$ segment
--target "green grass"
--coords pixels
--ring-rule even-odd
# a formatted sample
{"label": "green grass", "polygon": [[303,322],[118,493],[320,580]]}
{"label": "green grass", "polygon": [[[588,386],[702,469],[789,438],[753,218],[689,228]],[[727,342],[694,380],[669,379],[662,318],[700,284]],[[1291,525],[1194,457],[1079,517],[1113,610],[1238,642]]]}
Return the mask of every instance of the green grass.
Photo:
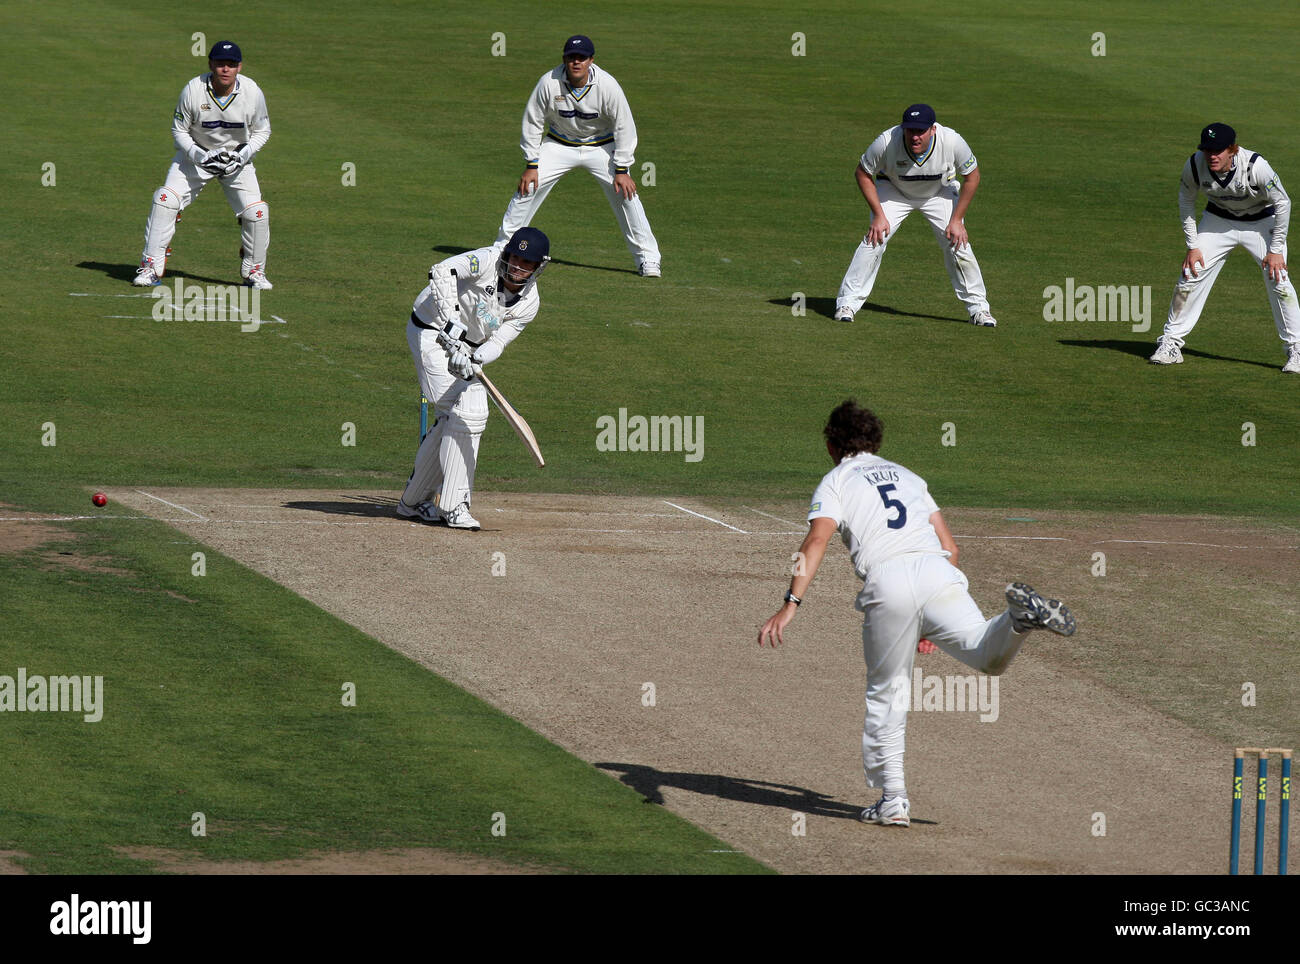
{"label": "green grass", "polygon": [[[535,222],[554,242],[539,317],[491,371],[534,428],[549,462],[541,474],[496,415],[484,441],[477,484],[486,489],[682,494],[741,500],[805,497],[827,465],[819,430],[829,408],[851,393],[875,407],[887,423],[885,453],[922,473],[942,504],[1296,517],[1300,500],[1294,457],[1300,383],[1277,371],[1284,359],[1255,266],[1240,252],[1225,267],[1180,367],[1147,366],[1183,252],[1175,199],[1178,174],[1202,124],[1225,119],[1293,185],[1300,182],[1300,130],[1277,122],[1277,103],[1295,86],[1300,17],[1276,12],[1262,47],[1252,7],[1228,2],[1210,33],[1174,2],[919,3],[886,12],[853,2],[683,2],[541,6],[420,4],[257,3],[255,18],[159,3],[10,3],[0,14],[13,86],[0,188],[7,202],[0,349],[0,499],[35,510],[79,511],[89,485],[401,486],[414,451],[417,392],[403,326],[431,262],[491,241],[519,172],[518,129],[524,98],[568,34],[582,29],[628,93],[656,183],[641,190],[665,257],[663,280],[637,279],[603,195],[580,171],[556,187]],[[108,552],[136,577],[75,573],[0,556],[0,583],[10,604],[0,666],[85,665],[110,676],[109,700],[123,709],[93,728],[66,718],[8,720],[0,731],[5,763],[0,843],[37,854],[34,870],[127,870],[107,840],[268,857],[314,848],[415,842],[581,869],[718,869],[694,857],[701,838],[397,656],[247,572],[222,580],[181,578],[165,528],[127,523],[82,531],[83,550]],[[267,97],[275,134],[257,162],[274,229],[263,310],[289,322],[244,334],[233,325],[105,318],[151,313],[130,285],[148,205],[171,157],[170,112],[182,85],[206,65],[190,53],[193,31],[237,40]],[[838,282],[868,221],[851,170],[870,140],[919,99],[972,143],[984,178],[967,221],[1001,327],[992,332],[965,325],[928,229],[914,217],[891,244],[868,310],[850,327],[828,319]],[[170,272],[201,284],[236,281],[238,228],[214,187],[184,214]],[[705,459],[596,451],[596,419],[618,412],[705,416]],[[1151,285],[1151,327],[1043,321],[1043,290],[1072,276],[1081,285]],[[335,699],[342,677],[389,696],[344,713]],[[504,841],[482,838],[484,808],[524,814]],[[222,829],[201,842],[188,837],[188,813],[202,808]],[[516,779],[547,758],[545,785]],[[490,56],[495,30],[506,33],[508,57]],[[806,34],[807,56],[790,56],[794,32]],[[342,164],[356,164],[356,187],[341,185]],[[1106,57],[1091,56],[1095,32],[1106,33]],[[806,316],[789,310],[796,292],[810,299]],[[939,443],[946,422],[956,425],[957,446]],[[344,422],[356,425],[356,446],[341,445]],[[55,164],[57,184],[41,186],[43,164]],[[41,445],[43,425],[53,422],[58,445]],[[1257,445],[1241,445],[1245,422],[1255,425]],[[573,795],[612,803],[575,809]],[[478,746],[475,767],[456,740]]]}
{"label": "green grass", "polygon": [[[44,873],[140,872],[147,867],[116,848],[159,847],[206,859],[271,860],[308,852],[430,847],[554,870],[602,873],[744,873],[764,869],[712,838],[473,697],[284,589],[208,549],[205,577],[190,575],[194,544],[159,522],[80,523],[78,540],[17,556],[0,555],[0,584],[6,587],[6,639],[0,647],[0,675],[96,674],[104,678],[103,719],[91,724],[75,713],[5,713],[0,736],[0,847],[32,855],[25,868]],[[120,572],[82,571],[41,557],[69,550]],[[207,836],[191,835],[191,817],[205,814]],[[356,706],[343,706],[343,684],[355,684]],[[497,813],[505,815],[505,836],[491,833]]]}
{"label": "green grass", "polygon": [[[555,242],[539,319],[494,367],[495,378],[533,425],[549,460],[543,475],[495,419],[485,440],[480,478],[483,487],[769,496],[801,492],[824,462],[817,432],[828,409],[850,392],[867,399],[887,419],[887,453],[920,469],[950,503],[1296,515],[1300,498],[1291,456],[1297,405],[1259,279],[1244,253],[1230,261],[1189,344],[1189,363],[1168,371],[1144,363],[1167,307],[1182,248],[1174,196],[1180,167],[1207,118],[1226,117],[1289,178],[1300,137],[1266,108],[1290,61],[1261,71],[1252,26],[1228,18],[1214,38],[1185,25],[1179,4],[1055,3],[1012,12],[996,4],[923,4],[891,18],[891,30],[921,43],[883,43],[874,16],[849,3],[795,13],[774,2],[752,4],[739,20],[730,4],[689,2],[540,11],[523,27],[504,5],[465,13],[404,3],[367,11],[321,3],[306,22],[295,5],[260,4],[255,37],[228,21],[173,16],[165,5],[104,9],[58,2],[6,13],[12,69],[43,101],[12,124],[10,161],[0,179],[13,215],[3,249],[22,291],[10,291],[0,434],[14,476],[77,483],[280,485],[316,480],[399,486],[408,470],[416,424],[415,386],[402,325],[432,261],[491,240],[518,172],[517,130],[523,99],[575,22],[597,37],[598,58],[628,89],[640,130],[639,160],[656,164],[656,185],[642,190],[666,260],[661,282],[638,280],[595,182],[578,172],[558,185],[536,221]],[[169,110],[183,82],[202,68],[188,37],[196,30],[242,38],[248,73],[266,89],[275,133],[258,164],[274,227],[265,311],[289,322],[246,335],[230,325],[102,318],[108,314],[148,314],[141,299],[70,298],[67,293],[126,294],[149,198],[170,157]],[[788,310],[795,291],[825,311],[867,219],[850,172],[864,146],[912,100],[926,99],[973,144],[984,176],[969,222],[1001,329],[966,327],[927,228],[914,217],[892,244],[871,302],[898,313],[864,311],[852,327]],[[626,406],[632,413],[704,415],[705,461],[597,452],[595,419]],[[1070,276],[1080,283],[1151,285],[1152,331],[1134,334],[1126,323],[1045,323],[1042,290]],[[186,212],[174,243],[173,272],[202,282],[233,280],[238,231],[215,187]],[[1234,78],[1188,97],[1186,64],[1207,61]],[[116,44],[111,86],[131,94],[102,100],[93,92],[107,41]],[[1279,50],[1300,39],[1296,22],[1270,24]],[[38,444],[45,421],[59,427],[57,451]],[[945,421],[957,424],[958,449],[938,445]],[[507,57],[491,57],[491,31],[507,33]],[[57,187],[39,186],[42,162],[57,163]],[[1191,478],[1233,478],[1232,490],[1188,484]],[[1243,450],[1240,425],[1254,422],[1260,443]],[[790,56],[793,32],[807,34],[807,57]],[[1091,56],[1093,32],[1107,32],[1107,56]],[[357,164],[357,187],[341,186],[342,163]],[[357,425],[357,446],[340,445],[344,422]],[[144,37],[139,20],[170,25]]]}

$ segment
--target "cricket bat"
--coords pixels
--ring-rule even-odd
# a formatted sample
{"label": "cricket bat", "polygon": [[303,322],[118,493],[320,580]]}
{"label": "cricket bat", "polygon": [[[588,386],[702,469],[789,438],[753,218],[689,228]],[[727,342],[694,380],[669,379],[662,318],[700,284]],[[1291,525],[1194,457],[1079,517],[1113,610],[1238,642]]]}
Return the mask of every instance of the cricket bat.
{"label": "cricket bat", "polygon": [[473,369],[475,375],[483,385],[492,400],[529,450],[539,468],[544,467],[545,463],[540,448],[534,435],[528,424],[518,413],[500,391],[484,373],[481,367],[476,365]]}

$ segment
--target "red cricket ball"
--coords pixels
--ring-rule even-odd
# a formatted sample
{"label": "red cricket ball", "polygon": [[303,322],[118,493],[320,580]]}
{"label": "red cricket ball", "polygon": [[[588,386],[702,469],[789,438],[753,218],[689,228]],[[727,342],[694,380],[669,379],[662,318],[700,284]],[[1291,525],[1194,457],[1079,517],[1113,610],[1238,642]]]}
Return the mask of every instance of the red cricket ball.
{"label": "red cricket ball", "polygon": [[98,492],[93,495],[92,500],[93,504],[98,507],[102,507],[106,505],[108,500],[105,494],[101,492]]}

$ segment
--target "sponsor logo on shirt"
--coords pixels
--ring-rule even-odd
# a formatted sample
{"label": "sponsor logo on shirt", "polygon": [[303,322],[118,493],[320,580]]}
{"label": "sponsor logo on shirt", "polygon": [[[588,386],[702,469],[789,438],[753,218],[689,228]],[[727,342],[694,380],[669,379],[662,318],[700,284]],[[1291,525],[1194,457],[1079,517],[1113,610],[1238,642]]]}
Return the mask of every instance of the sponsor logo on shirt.
{"label": "sponsor logo on shirt", "polygon": [[821,502],[814,502],[810,508],[810,512],[815,511],[819,511],[821,508]]}
{"label": "sponsor logo on shirt", "polygon": [[493,332],[501,326],[502,318],[493,312],[485,301],[479,300],[475,310],[475,315],[481,322],[488,331]]}
{"label": "sponsor logo on shirt", "polygon": [[469,259],[470,268],[472,272],[477,273],[480,271],[480,263],[476,255],[471,255]]}

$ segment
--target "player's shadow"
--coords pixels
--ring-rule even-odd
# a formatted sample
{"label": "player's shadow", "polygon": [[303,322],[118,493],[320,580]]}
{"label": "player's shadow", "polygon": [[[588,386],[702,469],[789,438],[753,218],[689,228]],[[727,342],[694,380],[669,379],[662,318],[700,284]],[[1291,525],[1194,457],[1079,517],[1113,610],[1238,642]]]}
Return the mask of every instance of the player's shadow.
{"label": "player's shadow", "polygon": [[282,503],[283,508],[322,513],[367,518],[396,518],[395,509],[397,497],[341,496],[350,501],[294,501]]}
{"label": "player's shadow", "polygon": [[[860,311],[903,317],[920,318],[969,324],[969,319],[909,312],[878,304],[866,302]],[[835,316],[836,299],[821,297],[808,297],[804,306],[811,312],[832,320]],[[769,304],[792,308],[794,302],[789,296],[769,299]]]}
{"label": "player's shadow", "polygon": [[[566,259],[552,258],[551,264],[560,265],[619,273],[625,273],[637,275],[637,271],[629,268],[620,268],[603,265],[597,265],[565,260]],[[432,250],[450,257],[477,249],[468,247],[452,245],[437,245]]]}
{"label": "player's shadow", "polygon": [[[130,282],[135,278],[139,263],[126,265],[118,263],[108,263],[93,261],[78,262],[76,267],[94,271],[100,271],[112,279]],[[172,278],[180,277],[195,283],[225,286],[243,284],[239,278],[218,279],[189,273],[183,270],[168,269],[165,276],[164,285]]]}
{"label": "player's shadow", "polygon": [[[857,820],[863,806],[841,802],[804,787],[712,774],[663,771],[651,767],[627,763],[601,762],[593,764],[599,768],[620,774],[619,780],[639,793],[650,803],[664,804],[661,788],[668,786],[725,799],[828,817]],[[913,818],[913,823],[930,823],[934,822]]]}
{"label": "player's shadow", "polygon": [[[1111,339],[1088,340],[1076,339],[1061,339],[1058,343],[1067,347],[1076,347],[1116,351],[1142,358],[1147,360],[1155,349],[1155,341],[1151,339],[1138,341]],[[1269,363],[1256,360],[1224,356],[1185,347],[1181,351],[1185,356],[1250,365],[1266,368],[1280,367]]]}

